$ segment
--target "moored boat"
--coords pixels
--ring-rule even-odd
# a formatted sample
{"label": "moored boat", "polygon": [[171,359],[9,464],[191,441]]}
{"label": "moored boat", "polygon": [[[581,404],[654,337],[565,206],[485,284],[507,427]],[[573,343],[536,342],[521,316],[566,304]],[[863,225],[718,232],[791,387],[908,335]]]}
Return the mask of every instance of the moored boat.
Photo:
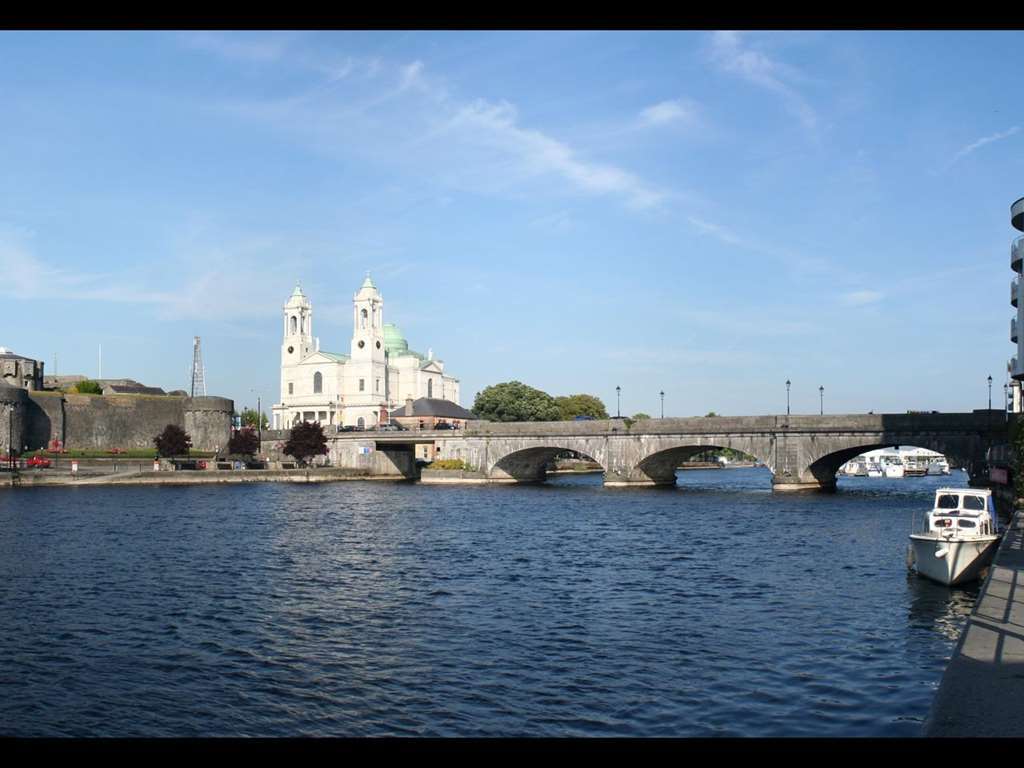
{"label": "moored boat", "polygon": [[911,534],[908,552],[908,563],[920,575],[946,585],[956,585],[977,579],[992,560],[999,540],[998,523],[990,489],[944,488],[937,490],[933,509],[927,513],[921,529]]}

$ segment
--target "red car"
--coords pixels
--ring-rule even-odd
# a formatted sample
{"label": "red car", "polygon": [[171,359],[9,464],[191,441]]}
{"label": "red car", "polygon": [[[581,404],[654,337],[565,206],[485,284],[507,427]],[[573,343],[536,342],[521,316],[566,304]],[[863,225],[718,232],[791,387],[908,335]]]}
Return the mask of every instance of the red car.
{"label": "red car", "polygon": [[33,456],[26,460],[26,466],[32,468],[49,468],[51,465],[50,459],[38,456]]}

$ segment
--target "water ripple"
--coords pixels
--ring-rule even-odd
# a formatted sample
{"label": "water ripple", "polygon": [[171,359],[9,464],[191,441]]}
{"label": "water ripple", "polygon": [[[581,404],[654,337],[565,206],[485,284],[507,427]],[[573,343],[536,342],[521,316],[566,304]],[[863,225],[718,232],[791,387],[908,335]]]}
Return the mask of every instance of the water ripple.
{"label": "water ripple", "polygon": [[772,494],[764,471],[683,472],[675,493],[612,492],[594,476],[560,477],[545,487],[427,487],[354,482],[333,485],[48,489],[8,492],[0,510],[0,734],[21,736],[384,735],[431,736],[802,736],[916,736],[976,591],[945,589],[906,575],[903,554],[912,513],[928,505],[937,480],[844,481],[834,497]]}

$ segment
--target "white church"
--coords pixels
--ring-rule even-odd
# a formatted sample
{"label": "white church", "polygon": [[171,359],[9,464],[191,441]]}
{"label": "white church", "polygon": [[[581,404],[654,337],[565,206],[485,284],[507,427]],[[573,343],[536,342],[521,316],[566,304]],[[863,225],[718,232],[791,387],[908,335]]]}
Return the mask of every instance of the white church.
{"label": "white church", "polygon": [[335,425],[371,428],[389,420],[389,414],[410,399],[429,398],[459,403],[459,379],[445,374],[442,360],[410,350],[398,327],[383,322],[383,298],[368,275],[353,300],[353,329],[349,355],[322,351],[318,339],[313,336],[311,303],[298,285],[283,308],[284,322],[281,355],[281,400],[272,407],[274,429],[286,429],[302,421],[317,422],[326,427]]}

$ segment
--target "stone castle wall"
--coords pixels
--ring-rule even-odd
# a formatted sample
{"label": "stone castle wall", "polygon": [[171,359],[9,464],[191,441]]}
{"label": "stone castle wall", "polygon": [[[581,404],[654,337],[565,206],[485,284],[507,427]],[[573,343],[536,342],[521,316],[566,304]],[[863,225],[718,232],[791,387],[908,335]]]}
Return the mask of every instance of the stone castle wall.
{"label": "stone castle wall", "polygon": [[[192,437],[193,449],[209,451],[225,446],[230,438],[233,401],[216,397],[130,396],[100,396],[38,392],[27,392],[15,409],[19,413],[22,447],[28,445],[30,450],[46,447],[52,440],[60,440],[66,449],[154,448],[153,439],[169,424],[180,426]],[[5,444],[5,435],[0,445]]]}

